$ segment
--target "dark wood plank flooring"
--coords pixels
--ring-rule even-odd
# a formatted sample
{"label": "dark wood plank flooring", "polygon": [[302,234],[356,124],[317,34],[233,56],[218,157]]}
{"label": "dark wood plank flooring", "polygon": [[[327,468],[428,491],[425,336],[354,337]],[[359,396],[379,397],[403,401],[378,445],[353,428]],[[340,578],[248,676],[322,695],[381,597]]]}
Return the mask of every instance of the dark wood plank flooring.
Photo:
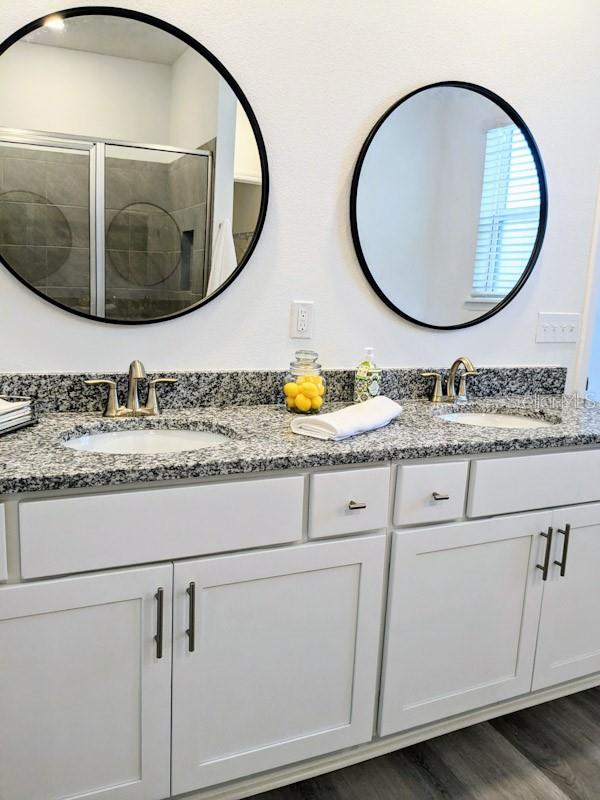
{"label": "dark wood plank flooring", "polygon": [[600,800],[600,688],[595,688],[427,741],[372,760],[256,796],[256,800]]}

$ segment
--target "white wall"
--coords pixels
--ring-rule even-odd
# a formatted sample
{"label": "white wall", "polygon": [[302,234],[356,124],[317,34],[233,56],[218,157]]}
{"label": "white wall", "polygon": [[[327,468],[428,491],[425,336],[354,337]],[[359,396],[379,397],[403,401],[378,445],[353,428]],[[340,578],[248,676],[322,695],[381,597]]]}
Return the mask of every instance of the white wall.
{"label": "white wall", "polygon": [[[574,345],[535,344],[536,315],[539,310],[581,311],[588,263],[600,151],[597,32],[600,28],[600,4],[595,0],[547,0],[543,3],[503,2],[501,14],[496,1],[436,0],[371,1],[367,17],[363,0],[303,0],[283,4],[277,0],[202,0],[147,0],[135,3],[121,0],[121,4],[159,16],[197,36],[228,67],[249,97],[265,136],[271,170],[270,206],[264,233],[248,266],[230,289],[199,312],[159,325],[122,327],[89,322],[57,310],[29,292],[6,272],[0,270],[0,370],[123,370],[132,357],[142,358],[151,370],[283,367],[298,344],[287,339],[290,299],[315,299],[318,331],[312,343],[326,366],[351,366],[361,356],[363,344],[375,345],[380,362],[395,365],[447,364],[464,352],[480,365],[549,363],[574,365]],[[353,165],[363,140],[378,117],[399,96],[423,84],[445,79],[458,79],[482,83],[506,98],[525,117],[538,141],[547,169],[550,193],[549,227],[543,254],[527,286],[507,309],[482,326],[446,333],[413,327],[392,313],[373,295],[356,262],[349,233],[348,194]],[[0,37],[48,11],[46,0],[6,4],[0,19]]]}
{"label": "white wall", "polygon": [[[172,78],[169,129],[169,135],[165,143],[188,149],[196,149],[216,136],[219,92],[219,76],[213,67],[193,49],[187,49],[172,65]],[[195,102],[195,98],[202,97],[202,102]]]}
{"label": "white wall", "polygon": [[[151,143],[168,143],[171,71],[169,66],[60,48],[21,42],[10,48],[0,59],[0,126],[22,128]],[[4,36],[9,32],[5,27],[0,35]]]}

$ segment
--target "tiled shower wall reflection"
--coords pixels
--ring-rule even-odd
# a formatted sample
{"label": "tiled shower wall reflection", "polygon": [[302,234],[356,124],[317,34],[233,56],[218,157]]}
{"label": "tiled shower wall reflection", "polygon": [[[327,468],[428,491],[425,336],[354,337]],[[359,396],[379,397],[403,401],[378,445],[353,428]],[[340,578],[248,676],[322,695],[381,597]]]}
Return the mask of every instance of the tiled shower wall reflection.
{"label": "tiled shower wall reflection", "polygon": [[[205,263],[206,221],[209,177],[209,159],[205,156],[169,154],[168,162],[156,160],[156,152],[135,148],[138,159],[130,158],[132,148],[108,146],[105,170],[106,246],[105,281],[107,318],[142,319],[172,314],[199,301],[205,293],[209,273]],[[90,184],[88,152],[65,152],[55,148],[39,146],[20,147],[0,145],[0,254],[9,265],[28,282],[50,297],[84,313],[90,311]]]}
{"label": "tiled shower wall reflection", "polygon": [[170,314],[194,304],[204,296],[208,274],[205,262],[206,224],[209,161],[207,157],[187,155],[175,156],[168,164],[153,160],[137,160],[111,155],[117,151],[120,156],[126,148],[107,147],[106,176],[106,317],[140,319]]}
{"label": "tiled shower wall reflection", "polygon": [[63,152],[57,149],[23,148],[0,145],[0,254],[24,279],[51,297],[79,310],[89,311],[89,170],[87,153]]}

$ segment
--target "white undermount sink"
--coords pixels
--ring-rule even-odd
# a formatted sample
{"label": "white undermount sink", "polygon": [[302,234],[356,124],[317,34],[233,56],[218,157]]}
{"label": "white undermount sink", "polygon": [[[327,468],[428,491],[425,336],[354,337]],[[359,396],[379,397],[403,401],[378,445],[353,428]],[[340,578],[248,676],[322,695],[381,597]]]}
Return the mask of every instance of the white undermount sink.
{"label": "white undermount sink", "polygon": [[522,415],[485,412],[457,412],[440,415],[441,419],[447,422],[473,426],[497,428],[517,429],[531,429],[552,427],[555,423],[543,419],[530,417]]}
{"label": "white undermount sink", "polygon": [[67,440],[64,445],[69,448],[85,452],[120,454],[147,454],[191,451],[218,445],[230,441],[229,437],[222,434],[209,431],[200,431],[181,429],[145,429],[141,430],[123,430],[119,431],[91,433]]}

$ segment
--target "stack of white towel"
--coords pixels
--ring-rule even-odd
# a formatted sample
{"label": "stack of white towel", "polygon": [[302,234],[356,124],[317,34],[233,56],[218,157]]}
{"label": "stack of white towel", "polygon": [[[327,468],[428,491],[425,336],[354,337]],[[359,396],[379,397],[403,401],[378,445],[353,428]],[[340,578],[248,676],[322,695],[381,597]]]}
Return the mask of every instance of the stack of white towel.
{"label": "stack of white towel", "polygon": [[28,423],[33,420],[33,408],[30,400],[7,400],[0,398],[0,435],[4,432]]}

